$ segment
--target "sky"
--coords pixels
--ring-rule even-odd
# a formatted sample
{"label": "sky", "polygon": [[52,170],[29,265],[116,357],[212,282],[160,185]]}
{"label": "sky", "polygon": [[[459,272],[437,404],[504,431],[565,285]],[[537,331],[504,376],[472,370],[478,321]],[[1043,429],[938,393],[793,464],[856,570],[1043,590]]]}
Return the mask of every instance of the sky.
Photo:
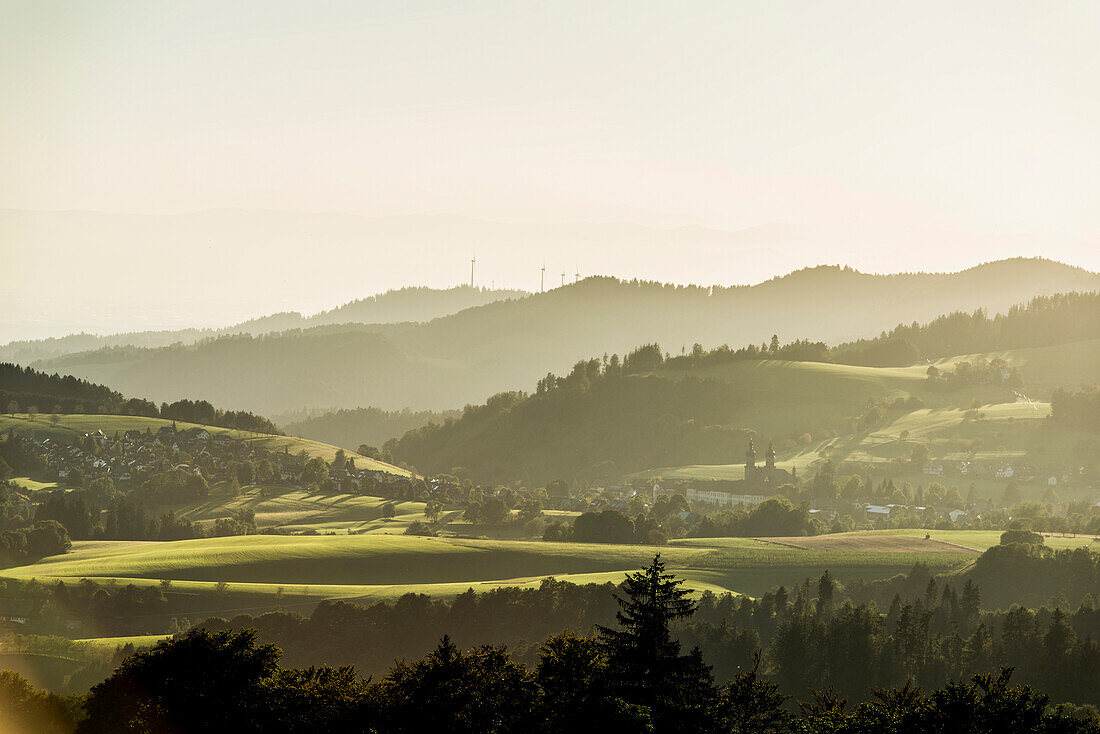
{"label": "sky", "polygon": [[[219,324],[285,307],[313,310],[403,284],[449,285],[461,281],[478,243],[438,230],[438,215],[543,226],[541,234],[509,243],[491,271],[494,283],[531,289],[537,265],[675,281],[752,282],[800,266],[835,261],[878,272],[961,268],[1003,255],[1037,254],[1100,270],[1100,51],[1100,4],[1093,2],[684,2],[198,2],[0,2],[0,210],[18,210],[0,222],[0,307],[0,341],[74,331]],[[777,227],[787,235],[750,246],[686,241],[672,253],[653,248],[630,259],[595,235],[548,246],[553,226],[608,224],[735,231]],[[364,219],[325,241],[307,232],[257,243],[255,227],[196,229],[177,219],[210,210],[346,215]],[[60,215],[28,225],[22,212],[110,213],[113,224],[93,231]],[[405,218],[404,238],[359,237],[394,217]],[[415,260],[394,256],[407,241],[418,242]],[[50,277],[48,304],[34,297]],[[345,257],[357,267],[351,272],[332,265]],[[326,261],[299,257],[317,247]],[[102,283],[129,282],[105,295]]]}

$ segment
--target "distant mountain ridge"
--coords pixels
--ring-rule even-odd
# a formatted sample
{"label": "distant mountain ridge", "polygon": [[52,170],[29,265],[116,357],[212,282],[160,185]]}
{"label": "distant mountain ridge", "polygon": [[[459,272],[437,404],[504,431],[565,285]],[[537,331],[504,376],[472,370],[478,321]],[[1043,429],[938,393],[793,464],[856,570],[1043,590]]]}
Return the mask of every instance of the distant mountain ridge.
{"label": "distant mountain ridge", "polygon": [[481,401],[499,391],[526,388],[549,371],[564,373],[578,360],[594,354],[621,353],[653,341],[674,354],[700,343],[705,347],[764,342],[777,333],[783,342],[809,338],[832,344],[875,336],[900,324],[930,320],[944,313],[984,309],[995,314],[1040,295],[1100,291],[1100,274],[1043,259],[1014,259],[984,264],[958,273],[871,275],[836,266],[808,268],[752,286],[720,287],[683,286],[595,277],[520,299],[498,300],[419,324],[333,325],[286,331],[262,337],[224,336],[196,345],[83,352],[43,361],[36,366],[110,384],[125,391],[169,401],[178,395],[197,394],[271,414],[313,406],[369,405],[388,410],[443,410]]}
{"label": "distant mountain ridge", "polygon": [[524,291],[457,286],[449,289],[410,287],[394,290],[360,299],[308,316],[295,311],[278,313],[252,319],[220,329],[192,329],[134,332],[109,335],[77,334],[59,338],[15,341],[0,347],[0,360],[25,363],[96,349],[127,346],[153,348],[172,345],[176,343],[191,344],[201,340],[227,335],[248,334],[258,335],[273,332],[345,323],[384,324],[427,321],[498,300],[526,297],[531,294]]}
{"label": "distant mountain ridge", "polygon": [[[381,291],[413,284],[444,288],[469,281],[471,258],[476,257],[476,284],[539,291],[542,263],[547,289],[583,276],[604,275],[682,283],[750,284],[809,265],[847,263],[864,272],[955,271],[974,263],[1039,252],[1100,271],[1095,241],[1034,235],[986,234],[912,227],[816,226],[781,221],[728,230],[696,225],[670,227],[654,223],[579,221],[573,222],[495,221],[445,214],[374,216],[344,213],[230,209],[154,214],[0,209],[0,237],[5,255],[0,280],[0,342],[79,332],[102,334],[222,327],[260,315],[297,311],[309,315]],[[54,283],[66,284],[49,299],[40,298],[45,275]],[[274,330],[303,326],[290,322],[263,328]]]}

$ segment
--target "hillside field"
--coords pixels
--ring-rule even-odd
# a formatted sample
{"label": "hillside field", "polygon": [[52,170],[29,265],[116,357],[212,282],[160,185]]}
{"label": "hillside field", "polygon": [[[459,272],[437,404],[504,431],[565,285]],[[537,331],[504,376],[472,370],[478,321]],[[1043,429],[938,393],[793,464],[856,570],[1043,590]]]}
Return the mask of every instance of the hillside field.
{"label": "hillside field", "polygon": [[448,596],[473,588],[534,583],[548,575],[578,582],[618,580],[626,572],[642,567],[659,550],[671,569],[686,578],[693,588],[756,595],[780,584],[794,585],[829,568],[837,577],[883,578],[908,571],[918,559],[941,573],[967,565],[976,552],[965,547],[949,553],[938,547],[927,553],[897,552],[887,545],[871,543],[853,551],[809,550],[748,538],[697,539],[674,542],[665,547],[416,537],[371,534],[297,537],[258,535],[152,543],[77,544],[72,553],[0,572],[10,578],[50,580],[92,578],[150,585],[171,578],[173,588],[212,589],[217,582],[227,582],[229,590],[264,595],[282,589],[285,596],[386,598],[412,592]]}
{"label": "hillside field", "polygon": [[[746,360],[694,370],[661,369],[658,374],[669,377],[686,376],[721,379],[735,383],[748,397],[751,403],[734,417],[738,425],[756,430],[763,435],[782,434],[799,430],[813,430],[814,424],[832,426],[856,417],[861,406],[870,399],[917,396],[932,410],[965,408],[975,399],[984,404],[1014,402],[1018,397],[1011,388],[996,386],[973,386],[951,391],[930,390],[925,384],[928,363],[893,369],[824,363],[771,360]],[[1100,381],[1100,340],[1089,340],[1055,346],[956,356],[938,361],[935,365],[942,370],[954,370],[956,364],[981,357],[990,361],[998,357],[1020,370],[1025,385],[1019,391],[1023,400],[1045,401],[1057,386],[1071,388]]]}
{"label": "hillside field", "polygon": [[[748,361],[683,372],[664,370],[661,374],[707,376],[732,381],[746,391],[751,405],[731,418],[731,424],[753,429],[762,436],[791,434],[803,428],[813,436],[808,444],[778,450],[777,467],[809,474],[823,458],[883,467],[895,478],[924,486],[932,481],[957,485],[964,491],[973,483],[980,496],[999,499],[1008,480],[978,479],[949,474],[942,477],[925,475],[901,464],[919,444],[928,448],[931,462],[954,463],[965,461],[1023,461],[1035,464],[1069,463],[1077,443],[1090,437],[1081,430],[1050,422],[1050,394],[1056,386],[1071,388],[1100,381],[1100,339],[1055,346],[951,357],[935,363],[942,370],[953,370],[959,361],[1002,358],[1021,371],[1025,386],[1017,391],[998,386],[975,386],[953,391],[930,391],[924,383],[927,364],[901,368],[878,368],[804,362]],[[736,453],[729,464],[664,467],[636,473],[632,477],[674,480],[743,480],[744,460]],[[851,423],[867,400],[920,397],[926,407],[910,411],[888,411],[883,421],[868,431],[845,430],[828,439],[814,432]],[[1021,483],[1023,499],[1038,501],[1046,487]]]}
{"label": "hillside field", "polygon": [[[1000,531],[933,531],[895,530],[794,538],[700,538],[676,540],[663,547],[650,546],[417,537],[384,534],[295,536],[260,535],[164,542],[76,542],[72,552],[25,566],[0,570],[0,579],[77,583],[82,579],[94,580],[112,590],[128,585],[161,588],[174,603],[172,614],[132,620],[127,628],[97,636],[89,629],[81,643],[104,651],[129,642],[137,646],[152,644],[172,617],[184,615],[190,620],[261,613],[278,609],[307,614],[323,599],[342,599],[364,603],[392,600],[411,592],[446,599],[470,590],[487,591],[502,587],[535,587],[547,576],[575,583],[619,583],[627,572],[639,569],[659,551],[667,566],[693,590],[758,596],[782,584],[791,588],[828,570],[842,582],[853,579],[884,579],[908,572],[920,562],[939,575],[965,572],[980,552],[999,542]],[[1056,549],[1095,545],[1093,536],[1046,537],[1045,542]]]}
{"label": "hillside field", "polygon": [[[0,435],[7,435],[9,430],[23,436],[47,437],[62,443],[68,443],[84,434],[102,430],[108,437],[134,430],[155,432],[165,426],[176,425],[177,429],[204,428],[211,434],[225,434],[234,439],[246,441],[256,446],[275,452],[286,450],[295,454],[302,451],[331,463],[338,448],[324,443],[291,436],[278,436],[169,420],[136,416],[81,414],[61,414],[55,426],[49,414],[38,414],[33,421],[27,413],[0,414]],[[405,476],[411,476],[407,470],[345,450],[347,456],[354,459],[357,467]]]}

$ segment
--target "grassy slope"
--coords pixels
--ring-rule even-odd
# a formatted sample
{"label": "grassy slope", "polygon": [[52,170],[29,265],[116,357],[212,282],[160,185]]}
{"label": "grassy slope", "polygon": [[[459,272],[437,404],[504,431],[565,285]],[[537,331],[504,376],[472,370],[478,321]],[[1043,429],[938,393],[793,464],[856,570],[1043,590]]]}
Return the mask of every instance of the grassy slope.
{"label": "grassy slope", "polygon": [[397,517],[389,520],[381,519],[381,507],[388,501],[380,497],[343,494],[330,495],[273,487],[245,486],[238,496],[228,495],[221,486],[213,490],[210,497],[201,503],[174,509],[177,515],[192,521],[208,521],[243,510],[253,511],[258,527],[281,527],[291,531],[310,529],[321,531],[337,530],[358,533],[388,529],[393,532],[403,532],[406,526],[414,520],[425,521],[423,502],[396,502]]}
{"label": "grassy slope", "polygon": [[[1021,371],[1026,385],[1021,392],[1035,401],[1018,400],[1009,388],[983,386],[951,392],[933,392],[924,388],[926,364],[902,368],[875,368],[826,364],[775,361],[737,362],[690,372],[664,371],[670,376],[691,374],[730,380],[744,389],[752,404],[735,417],[735,425],[753,428],[763,435],[790,433],[804,426],[807,432],[844,423],[857,415],[868,398],[920,397],[928,407],[908,413],[889,412],[886,422],[867,433],[845,433],[834,439],[819,441],[780,454],[779,467],[803,471],[825,455],[864,462],[883,462],[910,455],[916,443],[927,444],[935,461],[1023,459],[1036,463],[1068,461],[1073,447],[1083,435],[1078,431],[1050,424],[1048,396],[1055,387],[1096,383],[1100,376],[1100,339],[1051,347],[1023,349],[979,355],[962,355],[937,362],[940,369],[954,369],[954,364],[980,356],[990,359],[1000,356]],[[745,473],[743,463],[658,468],[637,476],[659,476],[666,479],[741,479]],[[995,492],[998,497],[1006,482],[978,481],[978,492]],[[979,420],[968,414],[971,401],[982,402]],[[925,485],[932,479],[919,474],[899,477]],[[981,438],[982,447],[972,454],[969,443]],[[907,441],[899,438],[903,431],[910,432]]]}
{"label": "grassy slope", "polygon": [[16,477],[11,480],[27,491],[34,492],[45,490],[52,490],[60,487],[56,482],[47,483],[34,480],[27,477]]}
{"label": "grassy slope", "polygon": [[[10,429],[21,435],[28,435],[33,431],[35,436],[48,437],[61,442],[70,442],[81,435],[101,429],[110,437],[116,432],[121,434],[129,430],[150,430],[154,433],[162,427],[175,424],[179,431],[200,426],[212,434],[227,434],[235,439],[247,441],[257,446],[273,451],[288,450],[291,454],[303,451],[331,462],[335,455],[337,447],[301,438],[286,436],[276,436],[245,431],[207,426],[163,419],[130,416],[73,414],[61,416],[56,426],[52,424],[49,415],[40,415],[32,422],[27,414],[17,414],[13,417],[6,414],[0,416],[0,434],[6,435]],[[410,475],[406,470],[346,451],[347,457],[355,459],[356,467],[387,472],[404,476]]]}
{"label": "grassy slope", "polygon": [[[863,531],[816,536],[822,538],[857,538],[865,541],[868,548],[873,548],[877,539],[899,536],[922,539],[927,535],[934,541],[940,541],[982,551],[1000,543],[1001,530],[937,530],[901,529],[899,530]],[[1089,535],[1066,536],[1052,535],[1044,539],[1046,545],[1056,549],[1064,549],[1090,546],[1096,542],[1096,537]]]}
{"label": "grassy slope", "polygon": [[1036,399],[1045,398],[1057,387],[1075,387],[1086,384],[1096,384],[1100,377],[1100,340],[1088,340],[1056,346],[1016,349],[979,355],[961,355],[936,362],[938,366],[950,368],[955,363],[972,359],[976,356],[982,356],[990,360],[997,357],[1004,358],[1010,365],[1020,370],[1025,382],[1024,392]]}
{"label": "grassy slope", "polygon": [[[924,539],[924,531],[903,530],[842,534],[852,540],[852,550],[801,549],[765,539],[735,538],[683,539],[662,547],[413,537],[373,534],[299,537],[253,536],[155,543],[129,542],[79,542],[68,555],[44,559],[36,564],[0,571],[0,577],[46,582],[91,578],[111,586],[159,586],[170,578],[170,591],[199,601],[187,610],[191,619],[284,609],[307,614],[322,599],[340,598],[365,602],[391,600],[410,592],[449,598],[471,589],[485,591],[504,586],[533,587],[549,576],[577,583],[618,583],[626,572],[642,567],[659,550],[669,567],[695,591],[731,592],[756,596],[781,584],[792,587],[827,570],[842,580],[856,578],[878,579],[908,572],[916,562],[925,563],[935,574],[966,570],[979,551],[999,542],[999,531],[931,531],[932,540],[940,541],[927,552],[896,552],[895,536]],[[1092,536],[1046,538],[1047,544],[1058,549],[1093,544]],[[152,644],[154,637],[140,640],[92,639],[87,644],[113,649],[118,643]],[[132,636],[160,631],[147,621],[135,620]],[[958,553],[944,547],[943,543],[958,545]]]}
{"label": "grassy slope", "polygon": [[117,637],[106,637],[79,639],[74,641],[95,649],[101,649],[111,653],[118,648],[131,645],[136,649],[148,648],[160,641],[172,636],[164,634],[162,635],[140,635]]}
{"label": "grassy slope", "polygon": [[[823,426],[832,426],[856,416],[862,404],[869,398],[905,396],[919,391],[924,377],[924,368],[918,367],[880,369],[819,363],[764,360],[737,362],[681,373],[730,381],[744,392],[750,404],[735,416],[737,425],[752,428],[765,435],[805,430],[813,431]],[[665,375],[674,376],[680,371],[666,370]]]}
{"label": "grassy slope", "polygon": [[154,543],[78,546],[74,552],[2,572],[12,578],[66,579],[109,578],[150,584],[172,578],[173,588],[212,589],[216,581],[228,582],[232,591],[272,594],[281,586],[287,595],[313,597],[386,597],[411,592],[451,595],[469,588],[534,583],[549,575],[577,581],[614,581],[647,562],[658,549],[671,569],[687,578],[690,586],[756,595],[780,583],[790,585],[828,569],[841,578],[856,576],[882,578],[907,571],[918,558],[941,572],[965,565],[972,557],[972,552],[922,554],[878,552],[872,547],[860,552],[803,550],[752,539],[720,539],[677,542],[660,549],[643,546],[435,538],[377,535],[307,537],[253,536]]}

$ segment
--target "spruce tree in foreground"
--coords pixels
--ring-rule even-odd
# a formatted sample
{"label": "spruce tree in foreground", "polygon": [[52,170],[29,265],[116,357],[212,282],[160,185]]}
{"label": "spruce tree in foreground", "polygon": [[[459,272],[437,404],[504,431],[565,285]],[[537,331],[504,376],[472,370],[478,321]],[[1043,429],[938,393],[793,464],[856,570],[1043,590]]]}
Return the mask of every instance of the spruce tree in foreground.
{"label": "spruce tree in foreground", "polygon": [[606,656],[610,690],[615,695],[632,704],[649,707],[655,731],[698,731],[706,728],[715,691],[710,668],[703,663],[700,651],[696,649],[687,655],[681,655],[681,644],[672,637],[671,623],[695,614],[697,604],[691,597],[691,591],[683,588],[683,581],[666,572],[658,552],[651,564],[642,570],[628,575],[621,588],[623,595],[615,596],[621,608],[616,616],[620,629],[599,626],[600,642]]}

